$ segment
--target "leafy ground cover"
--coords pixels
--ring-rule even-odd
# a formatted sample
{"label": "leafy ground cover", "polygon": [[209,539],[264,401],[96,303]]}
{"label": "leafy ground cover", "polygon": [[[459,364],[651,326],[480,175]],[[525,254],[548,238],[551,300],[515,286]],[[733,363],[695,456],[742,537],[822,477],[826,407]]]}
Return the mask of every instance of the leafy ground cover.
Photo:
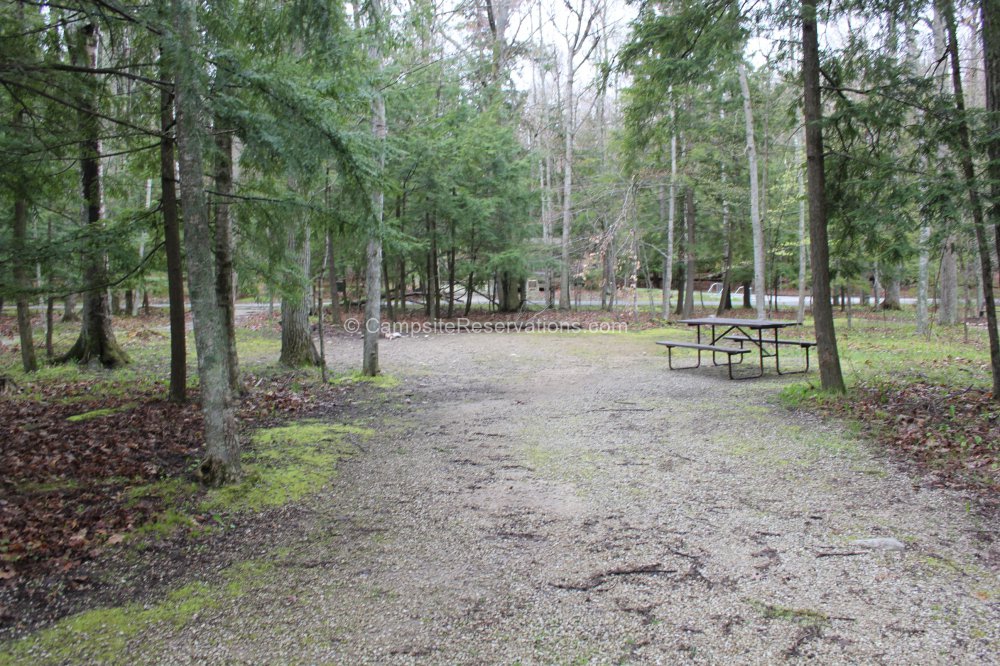
{"label": "leafy ground cover", "polygon": [[[108,548],[129,540],[162,537],[176,530],[205,531],[225,522],[220,514],[251,507],[208,497],[196,484],[195,471],[201,454],[203,423],[199,408],[196,375],[190,379],[188,404],[180,405],[165,401],[169,341],[160,331],[166,321],[157,316],[117,319],[118,337],[134,361],[127,369],[111,372],[68,366],[49,366],[29,377],[18,371],[19,351],[15,345],[0,351],[0,372],[15,380],[18,390],[0,398],[0,581],[11,588],[25,588],[45,579],[54,587],[88,586],[89,580],[75,573],[82,564],[100,556]],[[273,324],[239,332],[247,393],[240,402],[238,418],[249,442],[245,494],[259,499],[272,490],[266,483],[282,473],[282,494],[317,483],[314,477],[302,478],[295,465],[255,464],[276,441],[251,438],[250,434],[337,404],[353,388],[350,382],[322,385],[316,372],[295,372],[276,368],[279,335]],[[339,445],[323,451],[286,446],[299,467],[343,454]],[[72,327],[59,327],[57,339],[67,345],[72,343]],[[11,331],[11,317],[0,318],[0,330]],[[11,620],[11,611],[0,605],[1,620]]]}
{"label": "leafy ground cover", "polygon": [[843,369],[850,389],[847,396],[838,400],[817,393],[814,380],[787,388],[784,396],[794,403],[807,402],[815,407],[857,421],[869,434],[900,459],[918,465],[932,482],[976,492],[986,505],[1000,507],[1000,404],[992,394],[986,331],[973,321],[950,327],[934,326],[928,335],[918,335],[910,314],[855,313],[850,330],[842,320],[837,323]]}

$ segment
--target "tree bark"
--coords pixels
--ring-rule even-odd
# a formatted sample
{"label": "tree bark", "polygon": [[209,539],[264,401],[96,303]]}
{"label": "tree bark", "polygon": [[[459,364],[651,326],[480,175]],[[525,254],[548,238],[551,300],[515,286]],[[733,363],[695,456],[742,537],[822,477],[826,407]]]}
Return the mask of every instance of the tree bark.
{"label": "tree bark", "polygon": [[281,320],[282,326],[280,364],[290,367],[314,366],[320,364],[320,358],[313,341],[308,316],[310,308],[310,254],[309,231],[304,220],[300,217],[293,223],[289,225],[286,249],[288,261],[294,266],[284,287],[281,302]]}
{"label": "tree bark", "polygon": [[[797,323],[803,324],[805,316],[805,309],[807,274],[807,252],[806,219],[806,204],[804,178],[804,171],[800,164],[797,175],[799,196],[799,217],[798,236],[799,254]],[[799,145],[795,153],[799,155]]]}
{"label": "tree bark", "polygon": [[175,69],[177,115],[176,136],[178,148],[181,195],[185,224],[184,240],[188,266],[189,291],[192,305],[199,372],[202,410],[205,424],[205,455],[200,467],[202,481],[207,485],[218,486],[239,479],[241,472],[240,449],[229,381],[226,350],[226,332],[217,292],[214,247],[203,183],[203,159],[204,124],[199,112],[205,106],[200,91],[203,72],[199,72],[196,46],[198,31],[195,24],[196,7],[194,0],[172,0],[172,15],[175,38],[170,61]]}
{"label": "tree bark", "polygon": [[574,125],[573,89],[575,70],[573,66],[573,49],[568,49],[567,54],[567,75],[564,117],[564,162],[561,241],[560,288],[559,310],[568,310],[571,306],[570,290],[571,286],[570,242],[572,219],[572,189],[574,138],[575,134]]}
{"label": "tree bark", "polygon": [[[672,290],[673,264],[675,237],[676,200],[677,182],[677,132],[672,130],[670,148],[670,174],[667,219],[667,242],[664,272],[664,292],[666,296],[664,303],[663,315],[666,320],[670,320],[670,305],[669,301]],[[671,108],[671,118],[675,118],[675,110]]]}
{"label": "tree bark", "polygon": [[938,322],[943,325],[952,325],[958,323],[958,256],[955,245],[954,237],[948,237],[943,243],[941,251],[940,283],[938,290]]}
{"label": "tree bark", "polygon": [[338,275],[336,259],[336,252],[332,228],[327,230],[327,258],[329,273],[329,289],[331,296],[331,310],[332,322],[338,326],[342,324],[342,319],[338,288]]}
{"label": "tree bark", "polygon": [[929,267],[930,259],[929,244],[931,232],[930,226],[926,220],[921,226],[919,240],[918,287],[916,319],[917,332],[921,335],[928,335],[929,329],[928,293],[929,279]]}
{"label": "tree bark", "polygon": [[812,308],[814,320],[822,388],[827,391],[842,392],[846,390],[840,366],[830,294],[829,257],[826,211],[821,100],[820,95],[818,37],[815,0],[803,0],[802,8],[804,111],[806,142],[811,265],[813,279]]}
{"label": "tree bark", "polygon": [[[371,191],[371,204],[372,218],[369,224],[366,248],[366,295],[363,328],[363,348],[362,373],[366,376],[375,376],[380,373],[378,347],[381,324],[381,285],[382,241],[384,214],[384,192],[379,184]],[[371,132],[379,148],[376,167],[378,178],[381,178],[385,165],[385,149],[387,130],[385,102],[382,93],[376,88],[371,104]],[[379,0],[371,0],[368,5],[370,25],[377,29],[380,25],[382,8]],[[382,68],[381,52],[376,41],[368,47],[369,56],[377,68],[377,74],[381,74]]]}
{"label": "tree bark", "polygon": [[[59,362],[75,360],[83,364],[98,362],[106,368],[113,368],[129,363],[128,356],[116,341],[112,326],[112,318],[108,295],[108,256],[100,240],[95,238],[89,244],[85,261],[85,281],[88,288],[85,297],[84,315],[80,334],[75,344]],[[99,235],[104,226],[104,207],[101,162],[101,129],[96,107],[98,90],[96,82],[88,85],[78,99],[78,124],[81,135],[81,181],[86,223],[92,234]],[[97,24],[89,23],[78,29],[77,42],[74,46],[73,57],[75,64],[93,69],[97,68],[98,30]]]}
{"label": "tree bark", "polygon": [[449,225],[450,244],[447,256],[448,290],[448,301],[447,316],[450,320],[454,315],[454,309],[456,297],[456,270],[457,250],[455,242],[455,223],[453,219]]}
{"label": "tree bark", "polygon": [[76,311],[76,304],[77,298],[76,294],[68,294],[64,300],[63,314],[61,319],[63,323],[74,322],[79,320],[79,316]]}
{"label": "tree bark", "polygon": [[[995,0],[982,0],[982,34],[985,68],[986,107],[988,112],[987,153],[989,157],[987,171],[990,181],[991,205],[989,209],[989,217],[993,224],[996,249],[1000,258],[1000,135],[1000,116],[1000,17],[1000,7]],[[1000,400],[1000,337],[997,330],[997,320],[993,289],[993,274],[992,263],[985,238],[986,230],[977,224],[976,235],[980,249],[985,307],[989,332],[991,365],[993,381],[993,400]],[[957,46],[950,44],[953,61],[953,79],[960,76],[957,63]],[[954,33],[953,14],[949,32]],[[956,87],[956,96],[960,102],[960,90]],[[965,141],[969,140],[966,128]]]}
{"label": "tree bark", "polygon": [[988,159],[987,171],[990,181],[991,204],[987,212],[988,218],[994,228],[994,241],[998,259],[1000,261],[1000,4],[995,0],[981,0],[981,8],[983,55],[985,78],[985,98],[989,130],[986,143]]}
{"label": "tree bark", "polygon": [[[723,244],[723,259],[724,263],[723,270],[722,286],[720,292],[720,299],[716,314],[721,315],[725,312],[732,309],[731,298],[731,273],[733,256],[732,243],[732,225],[729,212],[729,206],[727,201],[723,199],[722,206]],[[723,164],[721,176],[724,188],[726,183],[726,172]]]}
{"label": "tree bark", "polygon": [[764,236],[760,211],[760,198],[757,154],[750,94],[744,63],[740,62],[738,66],[739,81],[743,100],[750,179],[750,202],[754,259],[754,295],[756,306],[756,316],[760,319],[764,319],[766,314],[765,257]]}
{"label": "tree bark", "polygon": [[694,286],[696,275],[695,234],[695,214],[694,191],[690,185],[685,185],[684,212],[686,232],[685,253],[685,290],[684,305],[682,309],[682,314],[686,319],[692,315],[694,304]]}
{"label": "tree bark", "polygon": [[900,293],[901,289],[899,279],[894,276],[890,276],[884,294],[884,298],[881,307],[884,310],[893,310],[897,311],[901,309]]}
{"label": "tree bark", "polygon": [[226,333],[226,347],[229,383],[230,390],[237,394],[242,393],[243,389],[240,379],[238,356],[236,343],[235,306],[236,287],[234,276],[234,247],[233,228],[229,203],[233,187],[233,145],[231,132],[224,128],[217,118],[215,125],[215,195],[214,206],[215,228],[215,253],[217,273],[217,297],[221,310]]}
{"label": "tree bark", "polygon": [[[174,130],[173,91],[170,86],[163,86],[160,95],[160,118],[162,134],[160,144],[161,210],[163,216],[168,292],[170,340],[170,368],[169,399],[176,403],[184,403],[186,399],[186,333],[183,261],[176,189],[174,140],[171,134]],[[169,82],[172,78],[163,61],[165,54],[161,47],[161,79]]]}
{"label": "tree bark", "polygon": [[54,357],[54,348],[53,341],[55,314],[55,297],[49,296],[46,300],[46,337],[45,342],[46,354],[46,358],[50,360]]}
{"label": "tree bark", "polygon": [[22,367],[26,373],[37,371],[38,367],[32,331],[29,294],[30,288],[30,279],[25,260],[26,256],[28,208],[28,203],[23,197],[17,196],[14,205],[13,228],[13,273],[14,283],[17,290],[16,305],[19,339],[21,349]]}

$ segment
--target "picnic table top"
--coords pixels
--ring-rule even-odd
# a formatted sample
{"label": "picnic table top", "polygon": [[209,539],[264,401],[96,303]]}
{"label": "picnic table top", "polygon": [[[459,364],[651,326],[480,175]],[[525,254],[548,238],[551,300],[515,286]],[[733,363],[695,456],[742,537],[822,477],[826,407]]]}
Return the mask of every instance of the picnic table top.
{"label": "picnic table top", "polygon": [[798,325],[797,321],[791,320],[744,319],[738,318],[708,317],[696,318],[680,320],[680,323],[686,324],[690,326],[699,325],[737,326],[751,329],[768,329],[779,328]]}

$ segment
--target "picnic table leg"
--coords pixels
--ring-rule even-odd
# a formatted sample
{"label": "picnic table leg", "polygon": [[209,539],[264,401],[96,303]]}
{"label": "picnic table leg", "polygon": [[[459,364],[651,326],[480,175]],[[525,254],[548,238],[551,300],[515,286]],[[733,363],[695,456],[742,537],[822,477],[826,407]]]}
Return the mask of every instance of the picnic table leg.
{"label": "picnic table leg", "polygon": [[803,370],[791,371],[781,371],[779,366],[777,367],[777,371],[779,375],[795,374],[799,374],[808,373],[810,366],[810,349],[809,345],[800,345],[800,348],[805,350],[805,366]]}
{"label": "picnic table leg", "polygon": [[778,342],[778,335],[779,329],[774,327],[775,360],[776,366],[776,370],[777,374],[781,375],[780,366],[780,345]]}
{"label": "picnic table leg", "polygon": [[[730,354],[729,375],[731,380],[741,380],[758,378],[763,376],[763,353],[764,355],[760,330],[758,330],[758,337],[756,341],[745,331],[738,327],[734,327],[749,342],[757,345],[760,356],[759,366],[761,371],[757,374],[740,377],[734,376],[732,370],[732,358]],[[730,328],[726,332],[722,334],[723,336],[734,328]],[[739,343],[742,350],[743,342],[741,339]],[[742,364],[742,355],[740,362]]]}

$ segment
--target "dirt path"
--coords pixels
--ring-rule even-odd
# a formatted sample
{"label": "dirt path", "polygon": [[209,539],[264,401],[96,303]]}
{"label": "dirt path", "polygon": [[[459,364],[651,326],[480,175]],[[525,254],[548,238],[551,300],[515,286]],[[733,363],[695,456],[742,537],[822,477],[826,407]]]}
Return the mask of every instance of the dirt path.
{"label": "dirt path", "polygon": [[[958,494],[924,487],[841,430],[775,406],[775,394],[785,380],[730,382],[714,371],[670,372],[647,338],[589,334],[493,334],[406,338],[382,344],[383,367],[399,379],[403,415],[387,419],[357,457],[346,464],[334,487],[313,501],[312,516],[299,539],[281,551],[259,588],[202,613],[193,622],[132,643],[133,661],[271,663],[624,663],[770,663],[814,657],[825,663],[1000,663],[1000,586],[995,525],[981,524]],[[867,550],[851,540],[887,536],[905,543],[904,551]],[[353,367],[361,356],[358,347],[342,343],[331,351],[336,367]]]}

